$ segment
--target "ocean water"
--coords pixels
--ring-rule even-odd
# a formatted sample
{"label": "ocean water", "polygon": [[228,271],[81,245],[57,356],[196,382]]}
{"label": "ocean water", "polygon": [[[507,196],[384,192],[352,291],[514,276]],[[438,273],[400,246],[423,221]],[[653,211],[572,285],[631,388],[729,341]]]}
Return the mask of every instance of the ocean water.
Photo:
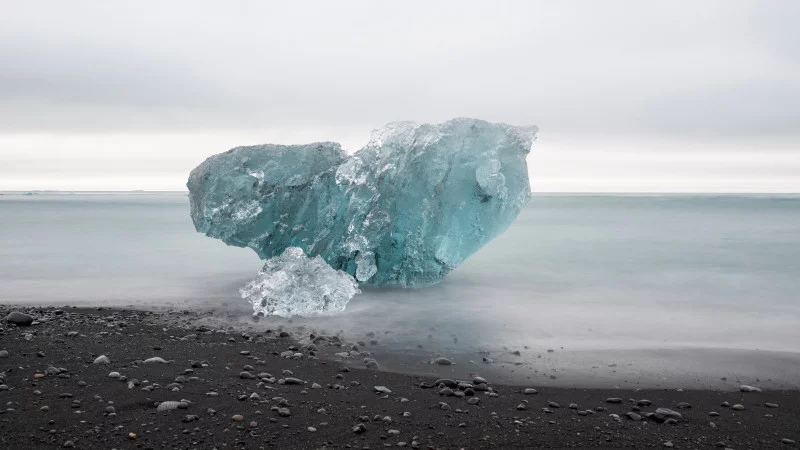
{"label": "ocean water", "polygon": [[658,372],[690,354],[719,348],[717,366],[728,364],[749,373],[752,359],[723,356],[761,353],[761,367],[787,357],[790,364],[776,363],[773,372],[787,372],[782,381],[799,386],[797,355],[800,351],[800,196],[735,195],[536,195],[510,229],[467,261],[440,285],[422,289],[365,289],[340,317],[252,322],[250,306],[238,296],[238,289],[256,274],[262,264],[251,250],[231,247],[195,232],[189,216],[188,198],[182,193],[39,193],[32,195],[5,192],[0,198],[0,304],[89,305],[215,310],[214,320],[242,327],[300,326],[358,337],[375,330],[381,337],[376,354],[400,353],[407,356],[400,369],[426,371],[425,361],[439,354],[453,358],[463,369],[479,366],[483,356],[545,376],[561,369],[563,378],[590,363],[596,369],[639,352],[638,360],[649,359],[651,372]]}

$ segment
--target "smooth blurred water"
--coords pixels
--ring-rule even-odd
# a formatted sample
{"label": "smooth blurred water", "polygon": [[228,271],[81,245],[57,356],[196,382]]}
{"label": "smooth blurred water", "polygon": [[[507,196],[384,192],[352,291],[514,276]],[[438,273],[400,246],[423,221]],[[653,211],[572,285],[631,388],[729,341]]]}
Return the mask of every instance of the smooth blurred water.
{"label": "smooth blurred water", "polygon": [[[367,290],[353,300],[344,315],[335,318],[295,319],[294,324],[358,334],[368,330],[380,331],[383,344],[411,350],[422,344],[432,353],[470,353],[517,348],[591,350],[698,347],[800,351],[800,196],[600,196],[536,195],[508,232],[488,245],[436,287],[414,290]],[[261,263],[251,250],[230,247],[194,232],[185,193],[90,194],[38,194],[30,196],[6,193],[0,197],[0,303],[201,308],[217,309],[221,320],[251,325],[249,307],[236,290],[255,275]]]}

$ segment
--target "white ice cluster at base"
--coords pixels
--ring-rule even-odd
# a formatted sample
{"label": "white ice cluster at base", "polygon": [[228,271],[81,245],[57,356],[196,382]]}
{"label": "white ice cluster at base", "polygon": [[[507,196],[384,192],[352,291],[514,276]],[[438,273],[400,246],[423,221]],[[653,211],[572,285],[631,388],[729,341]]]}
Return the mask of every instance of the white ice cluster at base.
{"label": "white ice cluster at base", "polygon": [[306,316],[317,316],[330,315],[342,312],[352,297],[360,292],[356,280],[345,271],[333,269],[320,255],[309,259],[301,248],[289,247],[279,256],[268,259],[256,278],[240,290],[241,295],[253,305],[254,314],[275,315],[290,317],[295,315]]}

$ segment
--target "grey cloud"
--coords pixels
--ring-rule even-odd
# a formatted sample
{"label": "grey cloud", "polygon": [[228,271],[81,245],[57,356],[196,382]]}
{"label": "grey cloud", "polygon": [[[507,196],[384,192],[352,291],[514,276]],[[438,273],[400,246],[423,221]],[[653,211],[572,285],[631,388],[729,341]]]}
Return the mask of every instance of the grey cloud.
{"label": "grey cloud", "polygon": [[221,129],[291,123],[364,124],[375,126],[392,119],[438,120],[465,115],[522,124],[539,124],[545,131],[576,132],[729,135],[797,134],[800,121],[800,33],[791,21],[800,14],[797,1],[713,1],[692,3],[619,1],[549,2],[514,1],[388,2],[349,1],[278,4],[271,2],[131,2],[127,3],[36,1],[6,4],[0,23],[0,128],[7,131]]}

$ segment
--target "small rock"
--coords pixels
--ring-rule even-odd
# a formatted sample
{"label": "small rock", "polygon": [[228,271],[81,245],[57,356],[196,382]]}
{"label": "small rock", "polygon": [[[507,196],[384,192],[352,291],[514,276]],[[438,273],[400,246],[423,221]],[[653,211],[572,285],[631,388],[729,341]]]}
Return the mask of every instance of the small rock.
{"label": "small rock", "polygon": [[100,355],[100,356],[96,358],[93,362],[93,364],[110,364],[111,362],[111,360],[105,355]]}
{"label": "small rock", "polygon": [[658,408],[655,412],[656,416],[663,418],[672,418],[678,420],[682,420],[683,418],[682,414],[672,410],[665,408]]}
{"label": "small rock", "polygon": [[231,420],[235,421],[236,422],[240,422],[244,420],[244,418],[242,415],[238,414],[231,416]]}
{"label": "small rock", "polygon": [[9,323],[14,324],[18,326],[30,326],[33,322],[33,317],[27,314],[22,313],[17,311],[13,311],[7,316],[6,321]]}
{"label": "small rock", "polygon": [[458,384],[458,383],[453,380],[449,379],[438,379],[433,383],[435,387],[436,386],[443,385],[450,388],[456,388]]}
{"label": "small rock", "polygon": [[291,416],[291,412],[289,408],[284,407],[278,409],[278,415],[282,417],[287,417]]}
{"label": "small rock", "polygon": [[620,398],[607,398],[606,401],[606,403],[617,404],[622,403],[622,399]]}
{"label": "small rock", "polygon": [[64,448],[74,448],[75,446],[74,442],[70,440],[66,441],[62,444],[63,449]]}
{"label": "small rock", "polygon": [[796,443],[797,442],[793,440],[788,438],[785,438],[781,440],[782,445],[783,444],[790,445],[795,445]]}
{"label": "small rock", "polygon": [[778,404],[774,403],[764,403],[764,406],[768,408],[778,408],[779,406]]}
{"label": "small rock", "polygon": [[526,395],[533,395],[538,394],[538,390],[533,388],[527,388],[522,392]]}
{"label": "small rock", "polygon": [[161,364],[166,364],[169,362],[160,357],[152,357],[143,361],[143,363],[148,364],[154,364],[152,363]]}
{"label": "small rock", "polygon": [[386,394],[391,394],[392,392],[391,390],[384,386],[374,386],[374,390],[379,393]]}
{"label": "small rock", "polygon": [[738,389],[742,392],[761,392],[761,389],[753,386],[747,385],[741,385]]}
{"label": "small rock", "polygon": [[624,415],[629,419],[635,421],[641,421],[641,417],[639,414],[632,412],[628,412]]}
{"label": "small rock", "polygon": [[[9,356],[9,352],[6,350],[0,350],[0,358],[8,358]],[[66,442],[70,442],[72,441],[68,441]]]}
{"label": "small rock", "polygon": [[735,405],[731,406],[731,409],[738,411],[741,411],[747,409],[741,404],[733,404]]}
{"label": "small rock", "polygon": [[443,357],[437,357],[434,361],[435,364],[440,365],[452,365],[452,361],[450,359]]}
{"label": "small rock", "polygon": [[173,401],[164,401],[159,404],[157,408],[157,412],[163,412],[177,409],[184,405],[189,406],[185,402]]}

